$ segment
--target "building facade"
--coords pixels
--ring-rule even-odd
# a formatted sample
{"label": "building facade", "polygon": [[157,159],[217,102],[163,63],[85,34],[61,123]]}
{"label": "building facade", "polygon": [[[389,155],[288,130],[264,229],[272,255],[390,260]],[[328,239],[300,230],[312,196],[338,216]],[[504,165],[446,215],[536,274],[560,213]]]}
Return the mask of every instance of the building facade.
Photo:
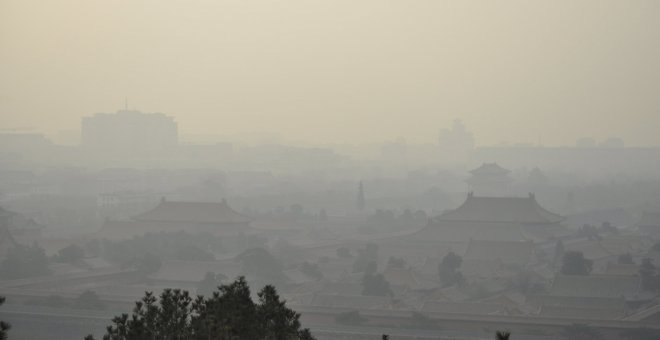
{"label": "building facade", "polygon": [[139,155],[165,153],[178,145],[178,126],[173,117],[158,113],[147,113],[131,110],[120,110],[115,113],[99,113],[82,119],[81,134],[81,143],[83,147],[93,152],[101,152],[113,155]]}

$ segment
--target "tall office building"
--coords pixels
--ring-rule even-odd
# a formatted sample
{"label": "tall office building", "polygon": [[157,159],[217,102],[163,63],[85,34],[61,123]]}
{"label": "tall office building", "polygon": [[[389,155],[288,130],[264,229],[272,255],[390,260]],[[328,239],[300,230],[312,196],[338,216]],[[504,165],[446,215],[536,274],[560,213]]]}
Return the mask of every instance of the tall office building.
{"label": "tall office building", "polygon": [[161,154],[174,148],[178,143],[178,126],[173,117],[158,113],[144,113],[132,110],[120,110],[115,113],[98,113],[92,116],[83,118],[81,130],[82,135],[81,142],[83,147],[91,151],[128,155],[142,155]]}

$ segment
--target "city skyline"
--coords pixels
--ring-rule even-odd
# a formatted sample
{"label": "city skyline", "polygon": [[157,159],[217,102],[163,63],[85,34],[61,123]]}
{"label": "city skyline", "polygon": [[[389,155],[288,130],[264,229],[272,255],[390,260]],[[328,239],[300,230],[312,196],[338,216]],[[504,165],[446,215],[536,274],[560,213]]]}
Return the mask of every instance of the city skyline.
{"label": "city skyline", "polygon": [[272,3],[195,2],[191,4],[118,1],[112,3],[72,0],[65,3],[0,2],[0,40],[5,52],[0,57],[0,71],[7,76],[0,79],[0,125],[4,128],[29,127],[52,134],[77,128],[81,117],[96,112],[114,112],[128,96],[131,108],[175,116],[185,134],[244,134],[263,131],[310,143],[361,143],[403,138],[412,143],[433,143],[439,129],[450,126],[453,119],[461,119],[475,133],[477,145],[496,145],[502,142],[542,144],[547,146],[572,145],[580,137],[592,137],[598,141],[620,136],[630,146],[660,146],[660,138],[653,127],[660,125],[660,65],[660,25],[655,16],[660,5],[654,1],[584,1],[570,4],[509,1],[487,4],[424,2],[412,7],[394,2]]}
{"label": "city skyline", "polygon": [[[283,144],[315,146],[349,145],[398,144],[422,145],[429,144],[447,145],[454,142],[445,138],[445,134],[455,131],[457,124],[461,125],[474,141],[467,143],[477,147],[518,146],[527,147],[660,147],[660,145],[630,145],[627,140],[618,135],[604,135],[600,138],[589,135],[579,136],[573,141],[567,140],[565,144],[545,144],[541,136],[536,140],[501,140],[492,144],[478,144],[479,138],[462,119],[456,118],[444,125],[436,127],[434,133],[420,137],[409,139],[401,135],[383,136],[377,139],[357,141],[335,140],[304,140],[283,134],[277,131],[264,129],[258,130],[235,131],[229,130],[201,132],[191,131],[184,126],[179,128],[178,135],[180,140],[185,143],[209,143],[228,142],[256,144]],[[81,144],[83,139],[82,132],[85,120],[99,115],[108,116],[116,115],[124,112],[151,115],[159,115],[167,117],[179,125],[179,120],[176,115],[160,112],[143,111],[138,108],[126,105],[114,111],[100,111],[90,114],[82,115],[77,126],[56,130],[42,129],[26,125],[4,126],[0,129],[3,133],[34,134],[42,135],[56,144]],[[461,141],[463,146],[465,141]]]}

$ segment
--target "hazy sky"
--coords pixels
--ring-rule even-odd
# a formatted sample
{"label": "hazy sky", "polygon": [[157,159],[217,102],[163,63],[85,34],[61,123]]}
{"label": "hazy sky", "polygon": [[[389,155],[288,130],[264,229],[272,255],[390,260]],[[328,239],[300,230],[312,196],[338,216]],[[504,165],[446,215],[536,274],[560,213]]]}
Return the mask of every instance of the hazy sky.
{"label": "hazy sky", "polygon": [[630,145],[660,145],[660,0],[529,1],[353,0],[300,1],[200,0],[0,0],[0,128],[32,127],[49,132],[79,128],[81,116],[97,112],[115,112],[128,96],[129,106],[148,112],[162,112],[176,116],[181,132],[230,135],[259,131],[275,132],[287,138],[323,142],[363,142],[403,137],[412,142],[434,142],[439,128],[450,126],[453,118],[463,119],[481,145],[520,141],[548,145],[573,144],[577,137],[590,136],[600,139],[619,135]]}

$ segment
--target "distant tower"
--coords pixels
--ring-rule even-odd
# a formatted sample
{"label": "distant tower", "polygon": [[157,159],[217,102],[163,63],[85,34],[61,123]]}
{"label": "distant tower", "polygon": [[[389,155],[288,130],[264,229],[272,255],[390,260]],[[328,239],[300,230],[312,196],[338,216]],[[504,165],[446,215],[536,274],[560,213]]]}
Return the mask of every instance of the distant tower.
{"label": "distant tower", "polygon": [[12,248],[18,246],[18,244],[15,240],[10,231],[11,222],[14,217],[17,214],[4,209],[0,206],[0,254],[4,257],[9,248]]}
{"label": "distant tower", "polygon": [[566,205],[565,210],[567,214],[574,213],[576,210],[576,201],[575,194],[573,191],[569,191],[566,196]]}
{"label": "distant tower", "polygon": [[534,167],[530,172],[527,180],[527,184],[532,192],[539,192],[546,187],[548,183],[548,179],[542,171],[538,167]]}
{"label": "distant tower", "polygon": [[455,120],[451,129],[442,129],[438,136],[438,145],[443,156],[443,158],[447,160],[451,163],[462,164],[468,161],[475,145],[473,134],[467,130],[463,122],[459,120]]}
{"label": "distant tower", "polygon": [[363,211],[365,207],[366,201],[365,203],[365,198],[363,185],[362,181],[359,182],[358,193],[356,202],[356,206],[359,211]]}
{"label": "distant tower", "polygon": [[469,191],[473,191],[482,196],[502,196],[508,191],[508,187],[512,180],[509,176],[510,170],[503,168],[496,163],[483,163],[480,167],[470,171],[471,177],[466,180],[469,187]]}

